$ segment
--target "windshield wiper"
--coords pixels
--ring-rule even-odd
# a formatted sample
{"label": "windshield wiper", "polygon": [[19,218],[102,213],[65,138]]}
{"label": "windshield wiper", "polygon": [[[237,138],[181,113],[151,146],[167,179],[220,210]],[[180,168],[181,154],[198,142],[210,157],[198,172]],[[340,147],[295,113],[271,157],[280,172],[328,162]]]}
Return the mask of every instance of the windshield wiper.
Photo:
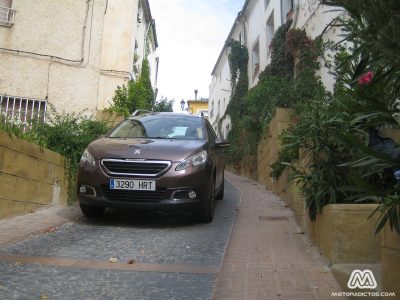
{"label": "windshield wiper", "polygon": [[150,139],[171,139],[173,138],[162,136],[158,136],[154,137],[147,137]]}

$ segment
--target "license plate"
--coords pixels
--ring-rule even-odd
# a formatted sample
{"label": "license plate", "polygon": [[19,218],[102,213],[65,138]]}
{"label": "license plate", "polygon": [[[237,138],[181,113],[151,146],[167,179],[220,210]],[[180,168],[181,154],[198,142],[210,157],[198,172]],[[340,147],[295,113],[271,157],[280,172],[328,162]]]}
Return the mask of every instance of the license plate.
{"label": "license plate", "polygon": [[110,179],[110,189],[129,190],[153,191],[157,190],[156,189],[156,183],[155,181],[147,180],[137,180],[117,179]]}

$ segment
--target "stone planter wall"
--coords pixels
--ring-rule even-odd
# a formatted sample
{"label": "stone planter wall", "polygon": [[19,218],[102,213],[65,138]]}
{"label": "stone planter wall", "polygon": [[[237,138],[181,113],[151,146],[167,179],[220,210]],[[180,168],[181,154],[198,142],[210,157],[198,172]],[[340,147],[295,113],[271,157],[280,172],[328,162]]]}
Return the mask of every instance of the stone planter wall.
{"label": "stone planter wall", "polygon": [[67,203],[67,185],[64,167],[64,157],[56,153],[10,135],[6,132],[0,130],[0,219],[9,217],[15,215],[28,213],[42,206],[52,204],[57,205]]}
{"label": "stone planter wall", "polygon": [[267,187],[272,190],[275,183],[275,190],[280,188],[279,185],[283,183],[276,183],[274,181],[270,176],[271,169],[270,165],[275,162],[278,156],[278,153],[281,147],[279,140],[279,135],[290,126],[290,115],[292,111],[289,109],[277,108],[274,118],[271,121],[268,129],[262,138],[258,146],[257,162],[258,170],[258,181],[263,184]]}
{"label": "stone planter wall", "polygon": [[396,296],[400,298],[400,235],[395,231],[391,231],[388,225],[384,230],[382,242],[382,291],[389,292],[395,292]]}
{"label": "stone planter wall", "polygon": [[[314,222],[310,221],[304,198],[301,193],[300,184],[293,181],[289,183],[288,179],[290,172],[287,168],[277,181],[269,176],[271,170],[270,165],[277,159],[280,146],[278,137],[281,132],[289,126],[290,110],[279,109],[270,124],[268,132],[263,136],[258,148],[257,164],[258,168],[258,181],[281,197],[289,207],[293,210],[294,218],[301,229],[320,250],[321,254],[326,258],[329,264],[343,271],[338,272],[346,284],[351,272],[355,266],[373,269],[377,276],[382,292],[395,292],[400,298],[400,257],[400,235],[385,228],[384,232],[375,236],[375,227],[379,214],[375,214],[372,218],[367,219],[376,208],[376,204],[334,204],[324,207],[322,214],[319,214]],[[301,149],[299,155],[298,167],[306,171],[310,158],[306,151]],[[380,134],[384,137],[389,137],[400,143],[400,131],[391,129],[381,129]],[[341,269],[347,269],[346,273]]]}
{"label": "stone planter wall", "polygon": [[327,258],[330,264],[347,264],[345,263],[359,264],[378,263],[381,259],[381,238],[380,234],[376,235],[375,232],[376,221],[378,216],[376,215],[368,219],[372,212],[376,209],[377,205],[373,204],[332,204],[324,207],[322,214],[317,216],[317,226],[319,233],[319,246],[323,255]]}

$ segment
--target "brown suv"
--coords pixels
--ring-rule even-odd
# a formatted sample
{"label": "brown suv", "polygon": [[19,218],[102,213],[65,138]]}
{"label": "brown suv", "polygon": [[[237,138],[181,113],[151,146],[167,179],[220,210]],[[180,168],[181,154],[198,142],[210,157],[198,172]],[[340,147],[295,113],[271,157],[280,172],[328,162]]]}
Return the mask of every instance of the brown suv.
{"label": "brown suv", "polygon": [[195,209],[200,221],[209,222],[213,219],[215,199],[222,199],[224,194],[224,149],[230,145],[226,140],[218,139],[212,127],[206,119],[187,114],[169,113],[148,113],[125,120],[109,132],[106,136],[92,142],[83,153],[78,170],[77,189],[79,202],[82,212],[89,217],[101,215],[107,207],[128,207],[145,209],[182,208]]}

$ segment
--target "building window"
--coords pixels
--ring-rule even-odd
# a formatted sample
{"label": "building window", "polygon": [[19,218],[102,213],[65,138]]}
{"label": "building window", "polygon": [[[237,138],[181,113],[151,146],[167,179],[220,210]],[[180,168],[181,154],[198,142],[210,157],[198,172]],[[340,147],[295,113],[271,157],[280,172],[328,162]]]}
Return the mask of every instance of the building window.
{"label": "building window", "polygon": [[289,18],[290,20],[293,12],[293,0],[281,0],[281,21],[283,25]]}
{"label": "building window", "polygon": [[274,36],[274,12],[272,12],[267,22],[266,27],[266,39],[267,43],[266,45],[269,53],[271,50],[271,43]]}
{"label": "building window", "polygon": [[225,139],[228,138],[228,133],[229,135],[230,127],[228,123],[225,128],[225,136],[224,137]]}
{"label": "building window", "polygon": [[46,121],[47,101],[45,100],[31,99],[18,97],[4,96],[0,95],[0,121],[4,124],[11,124],[15,125],[20,126],[25,130],[29,127],[38,122],[41,123]]}
{"label": "building window", "polygon": [[253,80],[255,79],[258,74],[260,70],[260,54],[259,45],[259,41],[257,40],[253,47],[252,52],[252,61],[253,71],[252,69],[253,75]]}
{"label": "building window", "polygon": [[0,25],[10,27],[14,22],[15,11],[16,10],[12,9],[12,0],[0,0]]}

